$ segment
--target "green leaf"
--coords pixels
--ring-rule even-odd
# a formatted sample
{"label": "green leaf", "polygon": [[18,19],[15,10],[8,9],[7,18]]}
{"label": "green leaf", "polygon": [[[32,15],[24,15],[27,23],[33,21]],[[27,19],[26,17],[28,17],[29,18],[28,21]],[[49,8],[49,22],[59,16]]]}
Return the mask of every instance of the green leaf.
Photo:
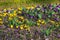
{"label": "green leaf", "polygon": [[47,37],[50,33],[50,30],[48,30],[50,29],[46,30],[46,35]]}
{"label": "green leaf", "polygon": [[57,9],[60,10],[60,8]]}
{"label": "green leaf", "polygon": [[55,8],[56,6],[56,4],[53,4],[52,7]]}
{"label": "green leaf", "polygon": [[38,14],[38,16],[41,20],[42,17],[42,14]]}
{"label": "green leaf", "polygon": [[27,25],[32,26],[36,24],[36,23],[30,20],[28,22],[27,20]]}

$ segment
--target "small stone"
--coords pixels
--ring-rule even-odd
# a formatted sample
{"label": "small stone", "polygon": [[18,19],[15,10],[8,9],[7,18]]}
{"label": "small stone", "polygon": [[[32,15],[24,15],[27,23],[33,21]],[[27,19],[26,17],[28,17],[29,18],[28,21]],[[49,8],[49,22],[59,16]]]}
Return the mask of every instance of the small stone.
{"label": "small stone", "polygon": [[57,37],[60,38],[60,34],[58,34]]}
{"label": "small stone", "polygon": [[33,40],[32,38],[31,40]]}
{"label": "small stone", "polygon": [[49,38],[44,39],[47,40],[49,40]]}

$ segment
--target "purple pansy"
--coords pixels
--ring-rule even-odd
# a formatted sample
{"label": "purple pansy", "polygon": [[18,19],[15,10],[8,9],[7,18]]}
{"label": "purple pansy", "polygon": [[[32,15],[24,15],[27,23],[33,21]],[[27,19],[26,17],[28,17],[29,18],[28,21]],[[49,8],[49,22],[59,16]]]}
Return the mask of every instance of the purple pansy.
{"label": "purple pansy", "polygon": [[57,37],[60,38],[60,34],[58,34]]}

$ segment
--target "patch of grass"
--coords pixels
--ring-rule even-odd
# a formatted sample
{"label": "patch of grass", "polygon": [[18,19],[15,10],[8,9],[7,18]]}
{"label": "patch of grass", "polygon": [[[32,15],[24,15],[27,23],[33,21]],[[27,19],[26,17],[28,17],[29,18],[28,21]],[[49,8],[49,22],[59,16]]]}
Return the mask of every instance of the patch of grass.
{"label": "patch of grass", "polygon": [[29,6],[30,5],[31,7],[31,5],[44,4],[56,3],[60,2],[59,0],[2,0],[4,1],[1,0],[0,3],[0,8],[5,7],[15,7],[26,6],[26,5]]}
{"label": "patch of grass", "polygon": [[0,6],[8,6],[14,4],[11,2],[7,3],[9,2],[0,2]]}

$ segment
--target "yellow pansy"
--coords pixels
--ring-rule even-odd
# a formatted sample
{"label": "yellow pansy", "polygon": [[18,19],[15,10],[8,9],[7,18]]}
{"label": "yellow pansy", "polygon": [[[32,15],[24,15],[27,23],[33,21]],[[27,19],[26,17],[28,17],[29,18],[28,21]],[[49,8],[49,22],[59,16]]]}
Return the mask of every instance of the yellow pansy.
{"label": "yellow pansy", "polygon": [[11,25],[11,28],[13,28],[13,25]]}
{"label": "yellow pansy", "polygon": [[23,26],[20,26],[20,29],[23,30],[24,29]]}
{"label": "yellow pansy", "polygon": [[12,15],[16,16],[18,14],[15,13]]}
{"label": "yellow pansy", "polygon": [[13,14],[8,15],[11,17],[13,17]]}
{"label": "yellow pansy", "polygon": [[44,24],[45,24],[45,23],[44,19],[41,23]]}
{"label": "yellow pansy", "polygon": [[15,27],[18,28],[18,26]]}
{"label": "yellow pansy", "polygon": [[20,25],[20,29],[23,30],[24,28],[24,24],[22,25]]}
{"label": "yellow pansy", "polygon": [[3,24],[3,21],[0,21],[0,24]]}
{"label": "yellow pansy", "polygon": [[38,27],[40,24],[41,23],[37,23]]}
{"label": "yellow pansy", "polygon": [[3,16],[1,13],[0,16]]}
{"label": "yellow pansy", "polygon": [[6,9],[4,9],[4,12],[6,12]]}
{"label": "yellow pansy", "polygon": [[24,19],[24,17],[22,16],[18,17],[21,19]]}
{"label": "yellow pansy", "polygon": [[51,20],[49,21],[54,24],[56,22]]}
{"label": "yellow pansy", "polygon": [[25,23],[24,27],[28,27]]}
{"label": "yellow pansy", "polygon": [[40,10],[40,8],[37,8],[37,10]]}
{"label": "yellow pansy", "polygon": [[31,9],[34,9],[34,7],[31,7]]}
{"label": "yellow pansy", "polygon": [[60,24],[56,22],[55,24],[58,28],[59,25]]}
{"label": "yellow pansy", "polygon": [[18,11],[19,14],[21,14],[21,11]]}
{"label": "yellow pansy", "polygon": [[40,26],[41,20],[38,20],[37,23],[38,26]]}
{"label": "yellow pansy", "polygon": [[14,13],[16,13],[16,10],[14,10]]}
{"label": "yellow pansy", "polygon": [[29,10],[31,8],[32,7],[27,7],[25,8]]}
{"label": "yellow pansy", "polygon": [[60,25],[57,24],[56,26],[58,27]]}
{"label": "yellow pansy", "polygon": [[7,8],[3,9],[6,10],[6,9]]}
{"label": "yellow pansy", "polygon": [[22,10],[22,8],[18,8],[18,10]]}
{"label": "yellow pansy", "polygon": [[2,19],[3,18],[0,18],[0,22]]}
{"label": "yellow pansy", "polygon": [[7,14],[8,13],[3,13],[4,18]]}
{"label": "yellow pansy", "polygon": [[24,27],[26,30],[29,26],[25,24]]}
{"label": "yellow pansy", "polygon": [[29,26],[26,30],[30,31],[30,27]]}
{"label": "yellow pansy", "polygon": [[9,16],[9,20],[12,20],[11,16],[10,18]]}
{"label": "yellow pansy", "polygon": [[41,20],[38,20],[38,22],[41,22]]}

